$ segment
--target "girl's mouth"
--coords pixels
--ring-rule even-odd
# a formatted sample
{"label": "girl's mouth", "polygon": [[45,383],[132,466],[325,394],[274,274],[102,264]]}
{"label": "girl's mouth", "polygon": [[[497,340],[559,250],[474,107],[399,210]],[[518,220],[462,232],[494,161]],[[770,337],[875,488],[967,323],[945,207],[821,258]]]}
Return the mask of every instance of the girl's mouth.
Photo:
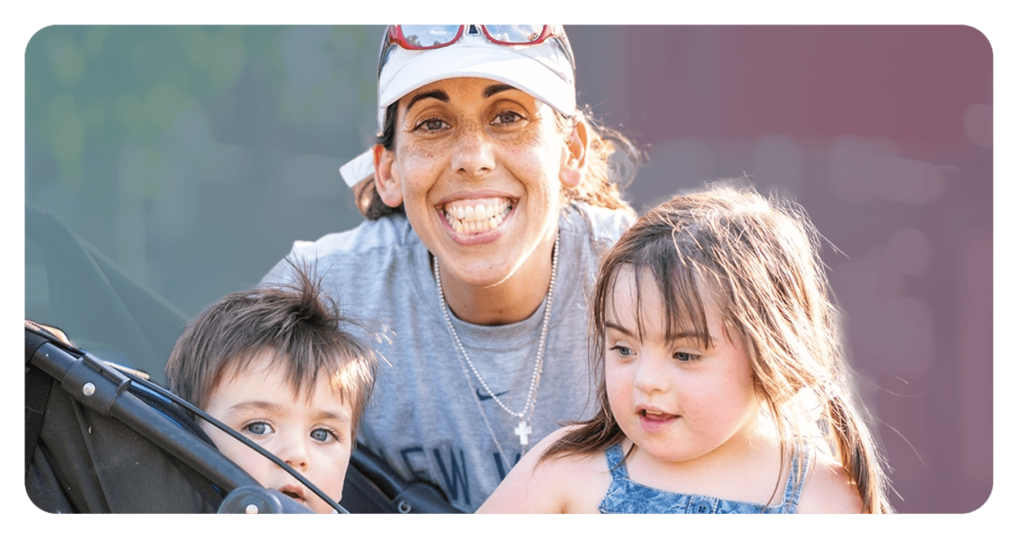
{"label": "girl's mouth", "polygon": [[638,413],[641,426],[647,433],[655,433],[660,431],[674,423],[679,417],[678,415],[652,410],[644,409],[640,409]]}
{"label": "girl's mouth", "polygon": [[458,234],[474,234],[489,231],[498,227],[515,206],[515,202],[509,198],[481,198],[479,199],[465,199],[446,203],[440,207],[443,216],[453,230]]}
{"label": "girl's mouth", "polygon": [[678,417],[676,415],[658,411],[643,409],[639,411],[643,418],[649,419],[655,421],[663,421]]}

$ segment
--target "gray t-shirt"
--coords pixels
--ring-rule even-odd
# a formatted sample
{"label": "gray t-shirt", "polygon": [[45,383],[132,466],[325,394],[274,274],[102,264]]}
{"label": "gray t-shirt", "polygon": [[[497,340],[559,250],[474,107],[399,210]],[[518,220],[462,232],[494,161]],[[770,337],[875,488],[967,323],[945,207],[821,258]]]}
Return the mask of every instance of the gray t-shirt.
{"label": "gray t-shirt", "polygon": [[[388,362],[382,362],[375,389],[361,422],[359,440],[407,478],[417,477],[436,483],[456,507],[470,512],[479,507],[509,471],[491,433],[492,429],[508,462],[514,465],[521,455],[519,439],[514,430],[520,421],[500,408],[463,363],[443,317],[428,251],[403,215],[364,222],[353,230],[325,236],[315,242],[296,241],[289,257],[315,265],[317,277],[323,277],[323,288],[337,300],[344,312],[371,327],[384,326],[388,331],[373,346]],[[587,305],[600,258],[634,220],[628,213],[573,203],[563,210],[559,222],[560,250],[552,310],[539,388],[531,423],[528,449],[567,421],[589,417],[596,408],[587,359],[588,338]],[[482,326],[464,322],[448,313],[472,363],[489,387],[513,412],[524,410],[537,352],[545,303],[528,318],[510,325]],[[288,277],[289,268],[282,259],[259,284],[272,284]]]}

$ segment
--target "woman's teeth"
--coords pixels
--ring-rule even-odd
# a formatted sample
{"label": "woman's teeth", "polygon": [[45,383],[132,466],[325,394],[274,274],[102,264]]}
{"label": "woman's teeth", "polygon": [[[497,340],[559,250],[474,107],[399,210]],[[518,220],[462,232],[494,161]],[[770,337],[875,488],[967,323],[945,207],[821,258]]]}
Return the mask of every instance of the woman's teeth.
{"label": "woman's teeth", "polygon": [[475,233],[494,229],[499,225],[511,210],[512,206],[512,200],[505,199],[503,200],[476,200],[451,203],[443,207],[444,216],[452,228],[458,233]]}

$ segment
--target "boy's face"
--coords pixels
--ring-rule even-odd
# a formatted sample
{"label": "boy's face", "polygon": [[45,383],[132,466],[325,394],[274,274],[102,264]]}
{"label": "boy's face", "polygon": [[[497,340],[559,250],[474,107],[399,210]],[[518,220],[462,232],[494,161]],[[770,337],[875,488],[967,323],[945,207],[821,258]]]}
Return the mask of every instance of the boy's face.
{"label": "boy's face", "polygon": [[[308,398],[302,393],[296,399],[283,367],[272,366],[269,357],[255,360],[251,368],[232,379],[231,370],[212,392],[205,411],[246,436],[283,460],[336,501],[341,501],[342,488],[352,449],[352,413],[350,405],[342,403],[327,378],[318,377],[315,394]],[[202,420],[201,425],[220,451],[255,478],[265,488],[278,490],[318,513],[328,513],[334,511],[329,505],[277,465],[208,423]]]}

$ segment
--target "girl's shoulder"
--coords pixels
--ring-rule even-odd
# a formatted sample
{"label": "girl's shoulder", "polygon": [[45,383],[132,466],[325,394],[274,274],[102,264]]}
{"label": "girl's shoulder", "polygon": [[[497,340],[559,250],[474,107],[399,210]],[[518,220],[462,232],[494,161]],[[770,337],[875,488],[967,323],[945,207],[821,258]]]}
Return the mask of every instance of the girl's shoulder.
{"label": "girl's shoulder", "polygon": [[480,513],[598,513],[597,507],[609,487],[611,480],[604,453],[572,454],[541,459],[543,453],[556,441],[574,427],[570,426],[555,431],[530,450],[513,468],[496,490],[477,512]]}
{"label": "girl's shoulder", "polygon": [[798,513],[860,513],[862,509],[862,502],[856,484],[850,479],[841,463],[819,451],[811,464],[805,480],[798,508]]}

